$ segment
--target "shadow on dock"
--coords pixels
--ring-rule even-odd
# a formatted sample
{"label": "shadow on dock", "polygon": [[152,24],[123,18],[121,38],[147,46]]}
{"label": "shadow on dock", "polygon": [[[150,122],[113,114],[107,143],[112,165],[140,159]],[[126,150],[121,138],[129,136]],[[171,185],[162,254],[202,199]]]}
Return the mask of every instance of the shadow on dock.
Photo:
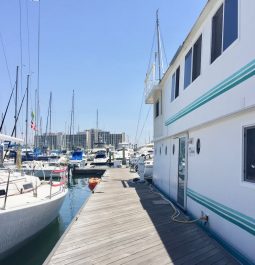
{"label": "shadow on dock", "polygon": [[[223,249],[219,244],[197,225],[194,223],[190,224],[186,224],[175,222],[170,218],[174,212],[169,203],[155,190],[151,189],[148,183],[144,183],[134,182],[131,180],[120,180],[124,188],[134,188],[140,199],[140,202],[143,208],[147,213],[151,220],[172,263],[177,264],[219,264],[238,264],[230,254]],[[160,258],[161,250],[156,249],[152,249],[150,254],[148,254],[147,261],[156,260],[162,264],[167,261],[163,254]],[[178,220],[189,220],[189,218],[181,212]]]}

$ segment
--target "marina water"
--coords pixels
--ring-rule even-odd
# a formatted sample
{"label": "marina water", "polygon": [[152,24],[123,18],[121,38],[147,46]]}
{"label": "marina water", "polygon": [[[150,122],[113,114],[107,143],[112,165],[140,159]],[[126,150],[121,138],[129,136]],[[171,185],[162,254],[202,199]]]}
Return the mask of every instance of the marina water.
{"label": "marina water", "polygon": [[26,265],[41,265],[45,260],[70,223],[81,207],[88,198],[90,196],[91,192],[88,187],[88,178],[78,177],[80,178],[71,178],[69,186],[69,191],[61,208],[58,218],[53,221],[53,222],[40,232],[30,239],[21,247],[3,260],[0,260],[0,264],[9,265],[15,265],[19,264]]}

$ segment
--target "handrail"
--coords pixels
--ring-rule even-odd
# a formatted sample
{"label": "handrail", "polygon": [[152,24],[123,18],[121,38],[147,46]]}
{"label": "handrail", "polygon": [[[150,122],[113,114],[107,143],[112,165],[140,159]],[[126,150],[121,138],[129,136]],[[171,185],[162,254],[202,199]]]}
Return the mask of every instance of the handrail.
{"label": "handrail", "polygon": [[[59,191],[61,191],[61,187],[62,187],[64,192],[65,188],[66,180],[66,175],[67,169],[66,167],[62,169],[52,170],[50,176],[50,183],[49,181],[50,187],[50,194],[49,198],[51,199],[53,197],[52,194],[52,187],[60,187]],[[61,181],[59,183],[55,184],[54,185],[52,178],[53,178],[52,174],[54,173],[60,173],[60,175]]]}
{"label": "handrail", "polygon": [[6,207],[7,197],[9,186],[10,176],[11,172],[9,168],[8,173],[9,173],[8,176],[7,184],[5,194],[4,204],[2,209],[5,210]]}

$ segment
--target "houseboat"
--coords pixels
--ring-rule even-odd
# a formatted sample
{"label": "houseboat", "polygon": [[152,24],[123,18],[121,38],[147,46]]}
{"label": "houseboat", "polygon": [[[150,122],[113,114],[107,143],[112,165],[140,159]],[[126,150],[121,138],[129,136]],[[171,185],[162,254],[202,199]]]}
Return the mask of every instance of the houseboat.
{"label": "houseboat", "polygon": [[204,215],[208,217],[208,222],[204,224],[210,233],[244,263],[251,264],[255,263],[255,118],[255,47],[253,42],[255,29],[254,16],[255,0],[209,0],[186,38],[161,78],[156,78],[155,64],[150,68],[145,81],[145,98],[146,104],[154,104],[154,158],[153,183],[167,196],[193,217],[198,218]]}

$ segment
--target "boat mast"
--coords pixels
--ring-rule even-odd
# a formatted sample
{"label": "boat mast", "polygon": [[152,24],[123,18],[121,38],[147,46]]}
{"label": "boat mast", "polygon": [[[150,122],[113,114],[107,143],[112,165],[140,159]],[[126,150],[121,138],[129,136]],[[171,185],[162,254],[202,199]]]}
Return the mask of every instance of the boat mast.
{"label": "boat mast", "polygon": [[28,140],[28,105],[29,89],[29,75],[27,75],[27,81],[26,96],[26,134],[25,138],[26,152],[26,158],[27,156]]}
{"label": "boat mast", "polygon": [[52,141],[53,141],[51,133],[51,120],[52,106],[52,92],[50,92],[50,96],[49,111],[50,120],[49,129],[49,135],[51,140],[50,143],[50,148],[52,151],[52,145],[53,145]]}
{"label": "boat mast", "polygon": [[15,93],[15,114],[14,118],[15,120],[14,131],[14,135],[16,139],[17,131],[16,127],[17,123],[17,106],[18,90],[18,76],[19,66],[17,66],[16,71],[16,78]]}
{"label": "boat mast", "polygon": [[71,115],[70,130],[69,146],[70,150],[72,147],[72,143],[73,145],[74,148],[74,134],[72,138],[72,128],[73,130],[73,135],[74,133],[74,91],[73,89],[72,100],[72,104]]}
{"label": "boat mast", "polygon": [[158,62],[158,68],[159,82],[161,79],[161,53],[160,38],[159,22],[158,13],[158,9],[156,12],[156,20],[157,36],[157,46]]}

